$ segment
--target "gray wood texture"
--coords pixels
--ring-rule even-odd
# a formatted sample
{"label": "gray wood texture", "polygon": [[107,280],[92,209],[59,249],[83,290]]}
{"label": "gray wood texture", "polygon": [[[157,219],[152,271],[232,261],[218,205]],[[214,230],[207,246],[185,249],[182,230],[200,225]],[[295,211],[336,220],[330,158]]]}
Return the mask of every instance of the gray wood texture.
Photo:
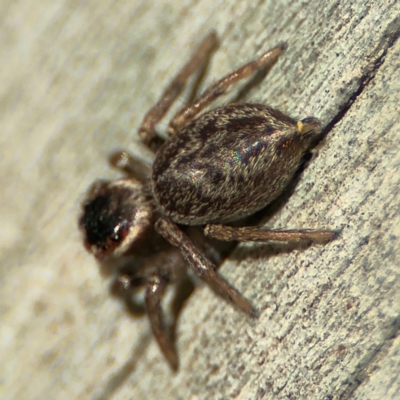
{"label": "gray wood texture", "polygon": [[[7,399],[400,399],[400,249],[400,117],[400,5],[398,1],[238,1],[189,0],[185,2],[157,1],[26,1],[0,3],[0,183],[0,317],[0,398]],[[329,245],[300,248],[241,243],[223,264],[220,271],[262,310],[259,320],[253,322],[214,295],[207,287],[198,288],[185,305],[177,329],[177,345],[182,366],[176,375],[170,371],[151,336],[147,319],[129,319],[120,303],[110,297],[107,282],[92,257],[84,251],[76,223],[80,202],[88,185],[96,178],[112,179],[120,176],[106,165],[106,155],[112,150],[124,147],[146,158],[133,142],[139,122],[203,35],[215,28],[222,42],[214,55],[202,88],[284,39],[290,47],[264,80],[247,93],[245,100],[268,103],[294,116],[317,116],[326,127],[326,138],[318,146],[289,198],[269,220],[259,221],[275,228],[340,228],[340,237]]]}

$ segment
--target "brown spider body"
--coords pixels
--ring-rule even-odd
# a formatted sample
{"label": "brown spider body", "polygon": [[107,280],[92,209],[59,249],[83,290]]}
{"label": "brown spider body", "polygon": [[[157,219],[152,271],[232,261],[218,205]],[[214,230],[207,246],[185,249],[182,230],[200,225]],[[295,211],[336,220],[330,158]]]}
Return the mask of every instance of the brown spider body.
{"label": "brown spider body", "polygon": [[211,223],[226,223],[244,218],[263,208],[278,196],[287,185],[298,168],[303,155],[319,132],[319,123],[314,119],[314,129],[308,132],[301,132],[296,121],[267,106],[258,104],[234,104],[209,111],[188,124],[185,128],[160,148],[153,163],[152,178],[152,191],[157,204],[157,209],[176,223],[187,225],[203,225]]}
{"label": "brown spider body", "polygon": [[[193,105],[187,106],[172,119],[169,130],[170,139],[157,149],[151,172],[126,152],[119,152],[110,157],[112,165],[122,170],[128,177],[114,182],[98,181],[91,188],[83,205],[79,225],[83,233],[85,246],[97,259],[126,260],[116,266],[117,281],[127,293],[142,285],[146,286],[145,303],[152,330],[163,353],[173,369],[178,369],[178,360],[175,348],[164,322],[161,299],[167,284],[184,278],[188,267],[215,291],[247,314],[253,316],[257,314],[250,302],[218,273],[217,266],[220,259],[215,253],[208,237],[225,241],[269,241],[305,241],[326,242],[334,236],[333,231],[317,230],[297,230],[277,231],[255,227],[230,227],[222,224],[242,219],[265,207],[282,192],[295,173],[304,155],[320,132],[320,124],[314,117],[297,121],[268,106],[257,104],[236,104],[220,107],[200,115],[202,110],[238,81],[273,64],[287,46],[283,43],[218,81],[202,94]],[[156,138],[155,125],[162,117],[182,90],[186,81],[206,59],[217,40],[213,32],[205,38],[192,58],[172,81],[157,104],[146,115],[139,131],[142,140],[152,151]]]}

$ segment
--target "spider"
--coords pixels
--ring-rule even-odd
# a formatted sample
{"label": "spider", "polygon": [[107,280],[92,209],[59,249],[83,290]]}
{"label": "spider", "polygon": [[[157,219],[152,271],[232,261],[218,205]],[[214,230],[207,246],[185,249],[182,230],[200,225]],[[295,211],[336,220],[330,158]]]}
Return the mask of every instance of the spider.
{"label": "spider", "polygon": [[202,231],[203,245],[210,238],[226,241],[275,241],[296,242],[302,240],[325,243],[334,237],[334,232],[327,230],[272,230],[262,227],[246,227],[235,224],[266,206],[284,190],[300,165],[305,152],[312,147],[321,130],[320,122],[314,117],[295,120],[268,106],[260,104],[230,104],[205,112],[205,108],[237,82],[273,65],[286,47],[286,43],[281,43],[213,84],[190,105],[186,106],[173,117],[168,128],[169,139],[162,144],[154,128],[182,91],[188,78],[204,64],[217,42],[217,35],[213,32],[205,37],[190,60],[173,79],[158,101],[145,116],[139,131],[140,140],[156,155],[151,170],[124,151],[114,153],[110,158],[110,164],[125,173],[125,177],[116,181],[98,181],[89,189],[79,221],[86,249],[98,259],[120,260],[129,256],[130,267],[117,269],[118,278],[126,291],[145,285],[144,303],[153,333],[163,354],[173,370],[178,369],[178,358],[174,343],[166,327],[164,312],[161,302],[166,286],[187,276],[188,268],[218,294],[249,316],[256,317],[258,312],[243,295],[218,273],[216,264],[212,262],[201,242],[194,237],[192,227]]}

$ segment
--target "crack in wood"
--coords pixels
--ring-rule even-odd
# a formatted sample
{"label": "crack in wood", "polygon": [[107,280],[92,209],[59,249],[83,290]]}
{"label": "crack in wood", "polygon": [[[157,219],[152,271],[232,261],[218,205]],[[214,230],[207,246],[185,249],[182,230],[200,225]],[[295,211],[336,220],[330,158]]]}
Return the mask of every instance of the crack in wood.
{"label": "crack in wood", "polygon": [[380,41],[375,53],[381,52],[382,53],[369,63],[359,81],[358,87],[349,97],[335,116],[326,126],[321,136],[321,139],[327,136],[327,135],[345,116],[353,104],[373,80],[384,62],[388,52],[396,43],[400,36],[400,17],[395,18],[386,31],[382,36],[382,40]]}

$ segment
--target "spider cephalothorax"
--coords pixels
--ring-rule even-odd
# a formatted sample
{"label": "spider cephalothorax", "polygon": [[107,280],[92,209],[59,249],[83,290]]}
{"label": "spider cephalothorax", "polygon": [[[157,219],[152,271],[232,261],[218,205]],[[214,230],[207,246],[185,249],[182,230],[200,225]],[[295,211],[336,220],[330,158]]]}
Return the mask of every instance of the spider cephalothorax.
{"label": "spider cephalothorax", "polygon": [[[222,94],[233,84],[255,72],[272,65],[286,47],[284,42],[215,83],[192,104],[180,111],[171,121],[168,132],[171,139],[160,146],[154,127],[182,90],[187,79],[205,60],[217,41],[213,32],[205,38],[192,58],[172,81],[157,104],[146,115],[139,130],[141,141],[151,149],[157,148],[151,172],[126,152],[114,154],[110,161],[128,176],[115,182],[97,182],[90,190],[79,222],[86,248],[99,259],[129,255],[141,257],[140,268],[124,268],[120,270],[123,288],[128,290],[140,283],[146,283],[145,303],[152,329],[162,351],[173,369],[179,367],[176,351],[165,326],[160,301],[166,285],[185,276],[182,271],[188,267],[215,291],[247,314],[253,316],[258,314],[248,300],[219,274],[207,251],[207,236],[224,241],[294,241],[303,240],[325,242],[335,236],[331,230],[297,230],[277,231],[255,227],[232,227],[224,224],[243,219],[266,206],[282,192],[294,175],[302,160],[304,153],[311,147],[321,130],[319,120],[310,117],[297,121],[270,107],[260,104],[232,104],[201,114],[205,107]],[[202,233],[201,240],[195,233],[186,227],[195,227]]]}

